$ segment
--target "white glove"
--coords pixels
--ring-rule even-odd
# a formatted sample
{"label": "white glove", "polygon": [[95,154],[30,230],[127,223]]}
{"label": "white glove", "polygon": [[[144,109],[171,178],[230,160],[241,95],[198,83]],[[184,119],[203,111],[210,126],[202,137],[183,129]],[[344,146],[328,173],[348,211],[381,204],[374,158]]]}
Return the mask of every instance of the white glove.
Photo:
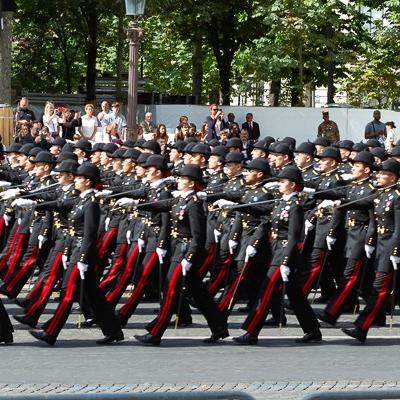
{"label": "white glove", "polygon": [[329,251],[331,251],[333,246],[335,243],[337,239],[328,235],[326,238],[327,247]]}
{"label": "white glove", "polygon": [[281,265],[280,267],[280,271],[283,282],[288,282],[290,273],[290,268],[285,265]]}
{"label": "white glove", "polygon": [[216,229],[214,229],[214,238],[216,243],[219,243],[220,235],[221,237],[222,233]]}
{"label": "white glove", "polygon": [[278,187],[279,187],[279,182],[268,182],[263,186],[267,189],[274,189]]}
{"label": "white glove", "polygon": [[96,198],[102,198],[109,195],[113,193],[112,190],[101,190],[103,191],[98,191],[95,195]]}
{"label": "white glove", "polygon": [[375,250],[375,247],[367,244],[365,244],[364,247],[367,259],[371,259],[372,255]]}
{"label": "white glove", "polygon": [[17,200],[13,200],[13,201],[11,204],[12,207],[29,208],[30,208],[37,204],[37,202],[33,200],[27,199],[15,199]]}
{"label": "white glove", "polygon": [[189,271],[192,266],[192,263],[191,263],[185,259],[184,259],[181,261],[182,271],[183,276],[186,276],[187,272]]}
{"label": "white glove", "polygon": [[8,200],[13,199],[20,193],[20,189],[18,188],[14,189],[10,189],[6,191],[1,193],[1,196],[3,200]]}
{"label": "white glove", "polygon": [[5,224],[5,226],[8,226],[10,221],[13,218],[10,215],[4,214],[3,217]]}
{"label": "white glove", "polygon": [[167,177],[163,179],[163,182],[167,184],[172,184],[176,182],[176,178],[173,176],[169,176],[171,177]]}
{"label": "white glove", "polygon": [[23,219],[19,218],[17,220],[18,225],[21,225],[22,220]]}
{"label": "white glove", "polygon": [[257,252],[256,248],[253,246],[249,245],[246,247],[245,256],[245,262],[246,264],[249,260],[249,258],[253,257]]}
{"label": "white glove", "polygon": [[128,245],[130,245],[131,241],[131,230],[128,230],[126,233],[126,237]]}
{"label": "white glove", "polygon": [[310,194],[315,192],[315,189],[314,188],[304,187],[303,190],[304,193],[308,193]]}
{"label": "white glove", "polygon": [[196,193],[197,198],[199,198],[201,200],[206,200],[207,198],[207,193],[203,191],[200,191]]}
{"label": "white glove", "polygon": [[145,241],[143,239],[139,238],[138,241],[138,247],[139,253],[141,253],[145,247]]}
{"label": "white glove", "polygon": [[83,263],[78,261],[77,266],[79,270],[80,276],[82,280],[85,279],[85,273],[88,269],[88,264]]}
{"label": "white glove", "polygon": [[48,238],[42,235],[39,235],[38,238],[38,248],[41,249],[43,245],[48,239]]}
{"label": "white glove", "polygon": [[234,254],[234,252],[238,245],[238,242],[237,242],[233,240],[229,240],[228,242],[229,250],[230,254]]}
{"label": "white glove", "polygon": [[305,223],[305,235],[306,235],[312,230],[315,228],[315,225],[310,222],[311,221],[306,220]]}
{"label": "white glove", "polygon": [[157,247],[156,250],[157,255],[158,255],[160,265],[161,264],[163,264],[163,261],[167,253],[167,250]]}
{"label": "white glove", "polygon": [[178,198],[181,194],[181,191],[177,190],[173,191],[171,192],[173,193],[171,193],[174,198]]}
{"label": "white glove", "polygon": [[11,186],[11,182],[4,181],[0,181],[0,188],[5,188]]}
{"label": "white glove", "polygon": [[341,177],[344,181],[354,180],[352,179],[354,179],[353,175],[349,173],[344,173],[346,174],[342,174]]}
{"label": "white glove", "polygon": [[104,228],[106,232],[108,229],[111,218],[110,217],[106,217],[105,222]]}
{"label": "white glove", "polygon": [[331,200],[323,200],[318,206],[318,208],[333,208],[334,204],[335,203]]}
{"label": "white glove", "polygon": [[214,204],[217,204],[218,206],[218,207],[222,208],[236,204],[237,203],[223,199],[219,199],[221,200],[217,200]]}
{"label": "white glove", "polygon": [[390,260],[392,263],[393,269],[396,270],[398,269],[398,265],[400,262],[400,257],[396,256],[392,256],[394,255],[390,256]]}
{"label": "white glove", "polygon": [[68,256],[64,254],[62,256],[62,264],[65,271],[68,267]]}
{"label": "white glove", "polygon": [[125,197],[120,199],[114,204],[117,206],[122,206],[122,207],[131,205],[139,203],[137,202],[139,201],[131,198],[125,198]]}

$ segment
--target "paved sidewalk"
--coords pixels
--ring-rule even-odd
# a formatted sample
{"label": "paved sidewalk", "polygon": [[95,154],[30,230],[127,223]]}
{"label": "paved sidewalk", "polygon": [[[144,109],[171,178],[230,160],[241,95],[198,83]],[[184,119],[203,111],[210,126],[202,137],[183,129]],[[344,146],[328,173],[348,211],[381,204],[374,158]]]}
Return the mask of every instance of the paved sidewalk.
{"label": "paved sidewalk", "polygon": [[[204,345],[201,339],[209,335],[209,331],[202,316],[195,312],[193,327],[182,329],[168,329],[160,347],[147,347],[141,345],[133,339],[134,334],[143,333],[145,324],[154,318],[153,310],[158,305],[154,303],[142,303],[124,330],[126,340],[122,344],[110,346],[97,346],[94,341],[102,336],[99,328],[77,330],[78,313],[71,315],[55,346],[51,347],[32,338],[25,327],[15,322],[15,344],[11,346],[0,346],[0,394],[39,393],[127,392],[240,390],[251,394],[257,399],[302,399],[305,395],[314,391],[393,388],[400,388],[399,352],[400,348],[400,316],[396,314],[393,329],[386,328],[372,329],[366,344],[361,345],[346,336],[340,331],[340,327],[349,326],[354,317],[346,314],[335,328],[323,326],[324,343],[315,345],[297,345],[293,339],[302,335],[294,316],[288,314],[288,327],[281,330],[274,328],[266,328],[262,331],[258,346],[236,346],[229,337],[217,345]],[[246,315],[234,311],[229,320],[229,329],[232,336],[241,334],[240,326]],[[13,303],[5,301],[9,314],[16,314],[22,311]],[[48,319],[57,304],[52,301],[40,322]]]}

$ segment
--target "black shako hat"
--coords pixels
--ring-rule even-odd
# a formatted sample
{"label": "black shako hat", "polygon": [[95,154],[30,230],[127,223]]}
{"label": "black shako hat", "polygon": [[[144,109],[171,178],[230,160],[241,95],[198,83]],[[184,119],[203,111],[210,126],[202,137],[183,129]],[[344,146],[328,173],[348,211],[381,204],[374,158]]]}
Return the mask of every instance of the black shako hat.
{"label": "black shako hat", "polygon": [[362,151],[358,153],[351,162],[353,163],[360,162],[361,162],[372,168],[375,162],[374,155],[368,151]]}
{"label": "black shako hat", "polygon": [[56,167],[54,171],[60,173],[71,173],[75,175],[76,175],[77,169],[78,171],[79,163],[75,160],[69,159],[61,162],[59,166]]}
{"label": "black shako hat", "polygon": [[375,139],[371,138],[373,139],[369,139],[366,143],[367,146],[369,147],[373,147],[373,148],[377,147],[381,147],[381,145],[379,141],[380,140]]}
{"label": "black shako hat", "polygon": [[41,151],[36,155],[35,159],[31,160],[32,163],[40,163],[55,164],[56,162],[51,153],[47,151]]}
{"label": "black shako hat", "polygon": [[127,159],[131,159],[135,161],[137,161],[137,160],[142,153],[138,150],[133,148],[130,148],[126,150],[125,151],[122,158]]}
{"label": "black shako hat", "polygon": [[165,170],[168,168],[166,159],[161,155],[153,154],[149,156],[145,162],[144,166],[145,168],[154,167],[161,170]]}
{"label": "black shako hat", "polygon": [[122,159],[124,154],[126,150],[127,149],[121,148],[119,148],[113,152],[109,157],[115,159]]}
{"label": "black shako hat", "polygon": [[293,182],[298,183],[303,183],[303,177],[301,172],[296,166],[292,165],[288,165],[281,170],[277,177],[277,178],[282,179],[287,179]]}
{"label": "black shako hat", "polygon": [[62,149],[65,144],[66,144],[66,140],[60,137],[58,137],[54,139],[53,142],[50,143],[50,147],[53,146],[60,146]]}
{"label": "black shako hat", "polygon": [[43,151],[43,149],[39,147],[36,147],[32,148],[29,152],[29,157],[36,157],[37,154]]}
{"label": "black shako hat", "polygon": [[359,142],[360,143],[355,143],[352,147],[352,151],[356,152],[367,151],[368,151],[368,147],[365,143]]}
{"label": "black shako hat", "polygon": [[396,146],[392,148],[391,156],[398,156],[396,157],[400,156],[400,145],[398,146]]}
{"label": "black shako hat", "polygon": [[330,158],[334,159],[338,162],[341,162],[341,157],[339,149],[331,146],[328,146],[330,147],[326,147],[323,151],[322,154],[318,155],[317,157],[321,159],[324,158]]}
{"label": "black shako hat", "polygon": [[287,143],[283,142],[277,142],[279,143],[274,143],[273,147],[270,150],[271,153],[283,154],[287,155],[291,158],[293,158],[293,151]]}
{"label": "black shako hat", "polygon": [[90,179],[94,182],[100,182],[101,178],[100,177],[100,172],[99,168],[92,164],[88,163],[87,164],[81,165],[77,170],[75,174],[75,175],[84,177]]}
{"label": "black shako hat", "polygon": [[154,140],[146,140],[141,146],[142,149],[145,149],[153,151],[154,154],[160,154],[161,152],[161,148],[158,142]]}
{"label": "black shako hat", "polygon": [[311,155],[309,156],[314,156],[316,151],[315,144],[310,142],[304,142],[300,144],[296,148],[294,152],[297,153],[303,153]]}
{"label": "black shako hat", "polygon": [[[210,148],[207,144],[203,143],[196,143],[196,145],[191,149],[190,153],[193,154],[200,154],[206,157],[209,157],[210,153]],[[186,147],[185,150],[186,152]]]}
{"label": "black shako hat", "polygon": [[137,159],[137,164],[141,165],[142,167],[144,163],[145,164],[147,160],[151,155],[150,153],[141,153]]}
{"label": "black shako hat", "polygon": [[388,159],[388,155],[386,151],[383,147],[376,147],[372,149],[371,150],[371,154],[372,154],[376,157],[377,157],[383,161],[384,161]]}
{"label": "black shako hat", "polygon": [[76,149],[80,149],[86,152],[90,153],[92,149],[92,146],[90,142],[84,139],[80,139],[75,143],[73,147]]}
{"label": "black shako hat", "polygon": [[77,155],[71,152],[69,152],[65,151],[60,153],[56,160],[57,163],[60,163],[66,160],[73,160],[77,161],[78,159]]}
{"label": "black shako hat", "polygon": [[342,140],[341,142],[340,140],[337,147],[340,149],[345,149],[351,151],[354,145],[354,142],[350,140]]}
{"label": "black shako hat", "polygon": [[185,148],[187,145],[187,143],[183,141],[177,141],[171,146],[172,149],[176,149],[179,152],[183,153]]}
{"label": "black shako hat", "polygon": [[31,143],[27,143],[23,145],[22,145],[17,153],[26,155],[27,156],[28,156],[30,151],[35,147],[35,145]]}
{"label": "black shako hat", "polygon": [[400,163],[394,159],[392,158],[383,162],[381,167],[380,170],[390,172],[394,174],[398,177],[400,174]]}
{"label": "black shako hat", "polygon": [[243,144],[241,139],[236,137],[234,137],[227,140],[226,145],[226,146],[228,149],[233,147],[234,148],[239,148],[241,151],[243,148]]}
{"label": "black shako hat", "polygon": [[254,169],[262,171],[265,175],[270,175],[270,166],[267,160],[266,160],[262,158],[259,158],[252,160],[244,167],[247,169]]}
{"label": "black shako hat", "polygon": [[327,147],[331,145],[331,143],[328,138],[322,137],[317,137],[314,141],[313,143],[316,145],[318,145],[322,146]]}
{"label": "black shako hat", "polygon": [[244,158],[243,154],[242,153],[234,152],[229,152],[225,157],[225,163],[237,163],[241,164],[243,162]]}
{"label": "black shako hat", "polygon": [[22,144],[20,143],[12,143],[5,151],[5,153],[19,153],[22,146]]}
{"label": "black shako hat", "polygon": [[253,144],[253,149],[258,149],[262,150],[267,153],[268,153],[270,145],[270,144],[274,143],[263,139]]}
{"label": "black shako hat", "polygon": [[107,143],[102,146],[102,150],[101,151],[108,153],[110,155],[112,155],[118,148],[118,146],[114,143]]}
{"label": "black shako hat", "polygon": [[211,155],[215,155],[220,157],[225,158],[228,152],[228,148],[222,145],[219,145],[212,148],[211,153]]}
{"label": "black shako hat", "polygon": [[203,174],[201,168],[197,165],[191,164],[187,164],[182,167],[182,168],[178,173],[179,176],[183,177],[187,177],[199,183],[204,184],[203,178]]}

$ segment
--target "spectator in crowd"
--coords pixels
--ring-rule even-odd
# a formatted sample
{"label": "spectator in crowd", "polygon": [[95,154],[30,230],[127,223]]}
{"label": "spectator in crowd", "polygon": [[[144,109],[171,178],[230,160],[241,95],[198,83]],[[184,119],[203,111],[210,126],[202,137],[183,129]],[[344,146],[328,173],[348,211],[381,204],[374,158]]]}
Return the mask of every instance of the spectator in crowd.
{"label": "spectator in crowd", "polygon": [[208,127],[207,137],[206,137],[205,141],[208,142],[213,139],[218,138],[221,130],[225,128],[224,114],[222,109],[219,109],[217,104],[214,103],[210,105],[210,115],[206,119]]}
{"label": "spectator in crowd", "polygon": [[228,113],[227,118],[227,128],[231,131],[235,125],[239,130],[239,124],[235,121],[235,117],[234,113]]}
{"label": "spectator in crowd", "polygon": [[84,139],[88,140],[94,140],[99,123],[97,118],[94,114],[94,108],[93,104],[88,103],[85,107],[85,112],[86,114],[81,117],[81,124],[78,129]]}
{"label": "spectator in crowd", "polygon": [[144,119],[140,125],[142,126],[144,133],[144,139],[148,140],[152,139],[148,136],[154,131],[155,127],[153,123],[153,115],[151,112],[147,112],[144,117]]}
{"label": "spectator in crowd", "polygon": [[111,120],[112,111],[111,111],[109,102],[107,100],[103,100],[101,104],[101,110],[103,110],[99,113],[98,113],[97,117],[100,123],[100,126],[105,127],[110,124]]}
{"label": "spectator in crowd", "polygon": [[194,137],[196,136],[197,128],[195,124],[193,123],[189,123],[189,132],[188,136],[190,137]]}
{"label": "spectator in crowd", "polygon": [[30,130],[32,137],[34,137],[41,131],[42,127],[42,125],[40,121],[35,120],[30,123]]}
{"label": "spectator in crowd", "polygon": [[179,117],[179,123],[177,127],[175,129],[175,135],[180,131],[182,124],[187,124],[188,122],[188,117],[184,115],[183,115]]}
{"label": "spectator in crowd", "polygon": [[219,141],[221,145],[225,145],[230,136],[230,134],[229,129],[222,129],[220,133],[220,139]]}
{"label": "spectator in crowd", "polygon": [[254,122],[252,113],[247,113],[246,116],[246,120],[247,121],[242,124],[242,129],[247,129],[249,134],[249,139],[255,141],[259,140],[260,135],[260,131],[259,124],[255,122]]}
{"label": "spectator in crowd", "polygon": [[323,109],[322,114],[323,122],[318,126],[318,130],[317,137],[324,137],[328,139],[331,143],[335,143],[339,141],[340,140],[340,136],[339,131],[337,124],[333,121],[329,119],[329,111]]}
{"label": "spectator in crowd", "polygon": [[47,127],[52,137],[56,137],[60,134],[58,133],[59,129],[59,118],[56,113],[54,103],[50,101],[46,101],[44,111],[42,114],[40,118],[40,122],[42,123],[43,127]]}
{"label": "spectator in crowd", "polygon": [[233,125],[231,130],[230,128],[230,136],[233,137],[240,137],[240,127],[236,125]]}
{"label": "spectator in crowd", "polygon": [[384,144],[386,140],[386,125],[380,121],[381,117],[381,114],[379,110],[375,110],[373,113],[373,120],[366,125],[365,130],[365,139],[372,139],[374,138],[378,140],[382,144]]}
{"label": "spectator in crowd", "polygon": [[41,147],[44,150],[48,150],[50,146],[53,139],[53,138],[47,126],[45,126],[38,132],[36,132],[32,135],[34,139],[34,142],[37,147]]}
{"label": "spectator in crowd", "polygon": [[112,104],[112,114],[110,118],[110,123],[114,122],[115,123],[117,124],[117,128],[118,134],[121,138],[122,133],[122,129],[127,127],[127,122],[125,117],[120,111],[120,104],[119,102],[115,102],[113,103]]}
{"label": "spectator in crowd", "polygon": [[118,145],[122,145],[122,141],[118,133],[118,127],[116,123],[110,123],[106,128],[106,132],[109,136],[109,141]]}
{"label": "spectator in crowd", "polygon": [[389,121],[385,123],[386,127],[386,137],[385,148],[387,152],[391,153],[392,150],[397,140],[396,129],[395,123],[393,121]]}
{"label": "spectator in crowd", "polygon": [[27,122],[20,125],[20,130],[19,128],[18,134],[15,139],[15,142],[18,143],[24,144],[29,143],[34,143],[34,138],[31,134],[30,129],[30,124],[31,123]]}
{"label": "spectator in crowd", "polygon": [[198,140],[202,142],[206,141],[209,133],[209,126],[207,121],[205,122],[203,122],[201,129],[196,135]]}
{"label": "spectator in crowd", "polygon": [[167,130],[165,124],[158,124],[156,130],[155,140],[163,139],[164,140],[168,143],[169,139],[167,132]]}
{"label": "spectator in crowd", "polygon": [[15,123],[15,128],[16,132],[17,132],[22,124],[36,120],[36,119],[35,115],[33,111],[29,110],[29,101],[27,97],[22,97],[19,102],[19,104],[16,110],[14,119]]}
{"label": "spectator in crowd", "polygon": [[189,125],[188,123],[182,123],[179,130],[178,131],[175,135],[175,141],[182,141],[186,139],[188,135],[190,126]]}
{"label": "spectator in crowd", "polygon": [[73,140],[73,136],[75,133],[77,128],[81,127],[82,122],[79,111],[77,114],[74,110],[70,110],[70,109],[66,107],[59,122],[60,127],[61,125],[61,137],[67,140]]}
{"label": "spectator in crowd", "polygon": [[250,160],[251,158],[251,153],[253,149],[253,140],[249,139],[249,132],[248,130],[243,128],[240,133],[240,138],[242,142],[242,153],[244,157],[245,160]]}

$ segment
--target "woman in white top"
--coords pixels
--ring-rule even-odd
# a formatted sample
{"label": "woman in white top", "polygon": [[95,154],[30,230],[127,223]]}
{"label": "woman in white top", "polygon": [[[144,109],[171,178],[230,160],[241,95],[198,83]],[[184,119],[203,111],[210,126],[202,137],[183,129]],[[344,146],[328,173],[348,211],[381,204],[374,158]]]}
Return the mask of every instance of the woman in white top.
{"label": "woman in white top", "polygon": [[50,133],[53,138],[58,136],[59,126],[58,122],[59,118],[55,112],[55,107],[53,102],[49,101],[47,101],[45,105],[44,111],[41,117],[42,122],[41,120],[43,126],[46,126],[49,130]]}
{"label": "woman in white top", "polygon": [[81,117],[82,124],[78,129],[84,139],[88,140],[93,140],[95,136],[99,123],[97,117],[93,115],[94,113],[94,107],[92,104],[88,104],[85,106],[85,110],[86,114],[85,115]]}
{"label": "woman in white top", "polygon": [[386,122],[386,135],[385,148],[387,152],[391,153],[391,152],[397,141],[397,137],[395,129],[396,129],[395,123],[392,121],[388,121],[390,122]]}

